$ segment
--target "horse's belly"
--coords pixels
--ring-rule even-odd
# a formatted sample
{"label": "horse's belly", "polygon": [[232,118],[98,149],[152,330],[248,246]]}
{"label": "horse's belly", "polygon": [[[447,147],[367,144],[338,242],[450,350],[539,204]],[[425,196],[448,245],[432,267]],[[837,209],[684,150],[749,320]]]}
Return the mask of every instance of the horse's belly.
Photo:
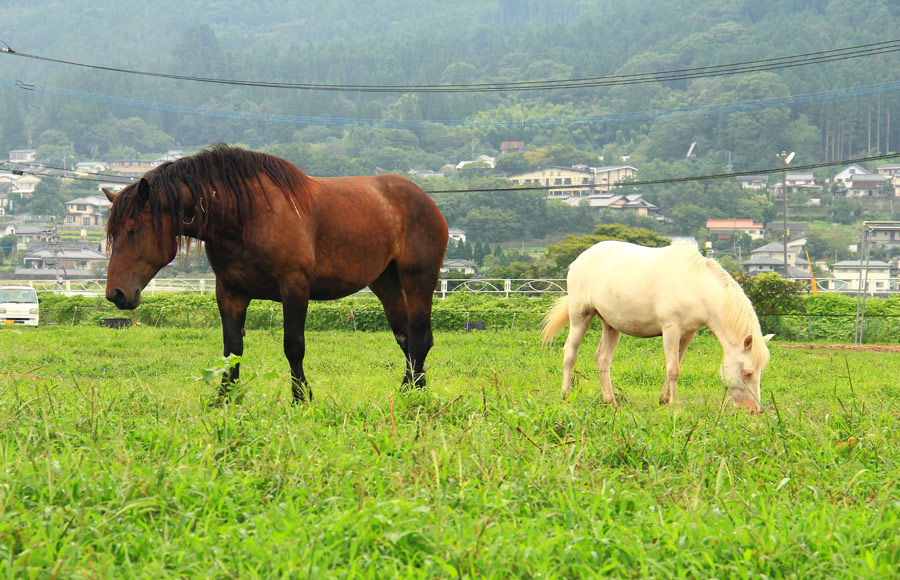
{"label": "horse's belly", "polygon": [[642,338],[648,338],[662,335],[662,328],[658,320],[652,317],[628,317],[619,315],[616,313],[608,313],[606,314],[598,312],[602,320],[617,330],[627,335]]}
{"label": "horse's belly", "polygon": [[315,300],[332,300],[345,297],[355,293],[363,289],[368,284],[363,284],[357,281],[349,282],[345,280],[335,279],[318,279],[311,285],[310,292],[310,299]]}

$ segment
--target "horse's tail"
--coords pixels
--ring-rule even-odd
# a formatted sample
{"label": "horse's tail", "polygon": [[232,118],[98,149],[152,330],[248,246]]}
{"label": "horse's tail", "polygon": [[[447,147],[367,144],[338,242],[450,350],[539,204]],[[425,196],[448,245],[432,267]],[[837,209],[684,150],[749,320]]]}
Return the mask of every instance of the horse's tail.
{"label": "horse's tail", "polygon": [[569,296],[564,296],[555,302],[553,306],[543,319],[541,336],[542,346],[546,346],[559,331],[569,323]]}

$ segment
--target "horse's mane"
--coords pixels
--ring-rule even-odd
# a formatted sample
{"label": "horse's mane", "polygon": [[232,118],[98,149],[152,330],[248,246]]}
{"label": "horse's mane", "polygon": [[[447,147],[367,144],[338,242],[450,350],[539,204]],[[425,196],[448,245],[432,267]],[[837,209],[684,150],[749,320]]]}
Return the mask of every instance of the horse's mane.
{"label": "horse's mane", "polygon": [[[309,178],[301,171],[287,161],[264,153],[254,152],[220,143],[205,149],[196,154],[163,164],[147,172],[143,178],[149,186],[149,200],[139,197],[139,183],[128,185],[117,197],[111,207],[108,219],[107,234],[109,246],[123,228],[128,218],[138,219],[147,204],[150,208],[154,230],[158,237],[162,237],[164,220],[170,220],[172,236],[180,237],[184,235],[185,225],[192,225],[196,231],[213,239],[220,233],[215,226],[228,224],[228,235],[243,238],[259,201],[258,196],[254,195],[254,188],[264,192],[262,178],[263,174],[281,191],[299,217],[309,213],[311,204]],[[189,190],[194,202],[193,208],[186,208],[183,201],[182,188]],[[186,209],[195,212],[191,220],[186,220]]]}
{"label": "horse's mane", "polygon": [[751,356],[758,364],[764,361],[765,344],[758,319],[752,304],[741,287],[727,271],[716,261],[705,257],[693,250],[688,253],[694,266],[699,269],[706,269],[720,279],[725,288],[723,311],[724,322],[741,337],[752,336]]}

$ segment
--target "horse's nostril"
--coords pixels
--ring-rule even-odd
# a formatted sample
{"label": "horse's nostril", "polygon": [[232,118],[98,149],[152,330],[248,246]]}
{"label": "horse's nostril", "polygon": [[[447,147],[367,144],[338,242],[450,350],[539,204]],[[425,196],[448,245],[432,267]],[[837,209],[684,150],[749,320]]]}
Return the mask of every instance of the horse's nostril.
{"label": "horse's nostril", "polygon": [[125,296],[124,291],[119,288],[115,288],[107,294],[107,299],[118,307],[121,308],[125,301]]}

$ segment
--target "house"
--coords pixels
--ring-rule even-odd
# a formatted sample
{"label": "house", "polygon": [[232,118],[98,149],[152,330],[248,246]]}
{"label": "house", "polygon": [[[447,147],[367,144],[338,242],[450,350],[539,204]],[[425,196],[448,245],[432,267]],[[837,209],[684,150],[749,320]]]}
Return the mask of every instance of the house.
{"label": "house", "polygon": [[[788,222],[787,225],[789,245],[791,245],[791,240],[796,240],[800,238],[804,238],[808,233],[809,229],[809,224],[805,222]],[[784,233],[785,225],[783,220],[781,221],[772,221],[765,224],[765,230],[769,232],[776,232],[783,236]]]}
{"label": "house", "polygon": [[17,240],[17,249],[25,249],[30,245],[36,242],[48,242],[52,240],[55,234],[53,230],[41,226],[25,225],[16,225],[13,232],[16,236]]}
{"label": "house", "polygon": [[511,176],[507,178],[514,183],[522,185],[543,186],[548,188],[548,198],[555,199],[562,199],[574,197],[585,197],[609,192],[614,186],[627,178],[633,178],[636,174],[637,169],[631,166],[615,166],[594,168],[581,165],[570,167],[558,167],[554,166],[533,170]]}
{"label": "house", "polygon": [[[891,269],[888,263],[876,260],[872,260],[867,263],[860,260],[845,260],[834,263],[831,267],[833,277],[827,280],[829,290],[838,291],[858,292],[862,284],[865,291],[872,293],[898,289],[891,287],[890,273]],[[867,280],[861,283],[862,278]]]}
{"label": "house", "polygon": [[29,271],[38,270],[64,270],[67,274],[71,271],[81,273],[87,273],[107,267],[109,258],[106,254],[100,251],[99,244],[73,242],[75,243],[37,243],[29,247],[23,258],[24,268]]}
{"label": "house", "polygon": [[863,175],[855,175],[845,182],[845,190],[847,198],[854,198],[877,197],[887,196],[889,192],[893,193],[888,186],[888,179],[882,175],[876,174],[867,174]]}
{"label": "house", "polygon": [[[777,260],[783,265],[785,253],[785,247],[782,243],[773,242],[750,251],[752,259],[756,259],[769,258]],[[793,244],[789,243],[787,247],[787,259],[789,267],[797,267],[804,268],[808,267],[808,262],[799,256],[800,252],[802,248],[802,244]]]}
{"label": "house", "polygon": [[155,167],[167,162],[175,161],[184,157],[184,152],[181,150],[169,150],[166,154],[159,158],[153,161],[152,164]]}
{"label": "house", "polygon": [[89,226],[105,226],[107,216],[111,202],[104,196],[90,196],[67,201],[65,204],[65,224],[81,227]]}
{"label": "house", "polygon": [[869,241],[871,245],[881,244],[885,247],[890,248],[900,247],[900,222],[886,222],[875,224],[871,223],[868,225],[869,235]]}
{"label": "house", "polygon": [[650,216],[658,211],[658,207],[644,198],[642,194],[602,194],[583,197],[575,196],[560,200],[573,206],[586,205],[598,214],[603,211],[620,212],[627,212],[642,216]]}
{"label": "house", "polygon": [[466,236],[466,232],[458,228],[449,228],[448,231],[449,236],[449,240],[457,243],[461,242],[465,242],[467,238]]}
{"label": "house", "polygon": [[34,193],[35,188],[41,180],[39,177],[29,174],[22,174],[22,172],[13,170],[12,172],[0,172],[0,185],[8,185],[8,192],[11,194],[17,194],[21,197],[27,197]]}
{"label": "house", "polygon": [[766,189],[769,177],[768,175],[751,175],[747,176],[740,176],[736,178],[741,187],[745,189],[753,189],[757,190]]}
{"label": "house", "polygon": [[844,188],[849,180],[853,177],[859,175],[869,175],[872,173],[859,165],[854,164],[849,166],[837,174],[835,176],[833,182],[840,188]]}
{"label": "house", "polygon": [[463,259],[448,259],[443,262],[440,272],[445,275],[451,271],[455,271],[465,275],[473,275],[476,273],[477,265],[470,261]]}
{"label": "house", "polygon": [[26,165],[35,163],[36,157],[36,149],[21,149],[19,150],[13,150],[9,152],[8,160],[12,164],[21,164]]}
{"label": "house", "polygon": [[816,195],[821,192],[822,186],[817,184],[813,173],[801,172],[787,172],[782,180],[775,180],[771,187],[776,198],[780,198],[783,186],[789,194],[801,192],[812,195]]}
{"label": "house", "polygon": [[765,231],[763,224],[755,222],[749,219],[708,219],[706,226],[711,236],[715,236],[719,239],[727,239],[736,232],[745,233],[752,239],[759,239],[763,237]]}
{"label": "house", "polygon": [[503,141],[500,145],[500,149],[501,155],[511,151],[520,151],[524,150],[525,146],[525,141]]}
{"label": "house", "polygon": [[900,163],[895,163],[891,164],[884,164],[876,168],[876,173],[890,179],[894,177],[900,176]]}
{"label": "house", "polygon": [[123,160],[110,160],[106,162],[108,167],[108,172],[129,177],[141,177],[145,173],[155,167],[154,162],[132,159],[125,159]]}
{"label": "house", "polygon": [[421,170],[410,168],[407,173],[413,177],[423,178],[428,179],[426,178],[438,177],[442,178],[446,176],[442,173],[429,170]]}
{"label": "house", "polygon": [[84,161],[76,163],[74,170],[76,174],[83,176],[101,173],[108,171],[108,166],[106,163],[98,161]]}
{"label": "house", "polygon": [[882,165],[877,168],[877,173],[888,179],[893,190],[893,195],[896,197],[900,197],[900,164],[888,164]]}

